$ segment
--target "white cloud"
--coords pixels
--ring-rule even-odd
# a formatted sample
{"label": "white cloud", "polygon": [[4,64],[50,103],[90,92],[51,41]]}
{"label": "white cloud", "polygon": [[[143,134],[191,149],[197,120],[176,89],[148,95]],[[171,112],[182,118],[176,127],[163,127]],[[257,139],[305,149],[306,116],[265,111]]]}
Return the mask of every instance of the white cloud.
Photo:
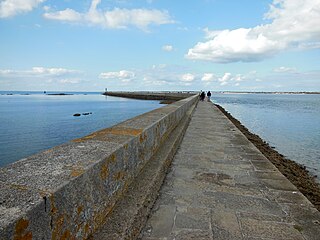
{"label": "white cloud", "polygon": [[112,10],[104,12],[96,7],[101,3],[101,0],[92,0],[90,9],[85,13],[80,13],[72,9],[68,8],[64,10],[55,12],[46,12],[43,16],[48,19],[68,22],[72,23],[76,23],[100,26],[104,28],[117,29],[126,28],[130,26],[133,26],[146,31],[149,25],[160,25],[174,23],[167,11],[162,11],[155,9],[125,9],[115,8]]}
{"label": "white cloud", "polygon": [[164,45],[162,48],[162,50],[169,52],[173,51],[173,46],[171,45]]}
{"label": "white cloud", "polygon": [[152,68],[153,70],[158,69],[163,69],[167,67],[167,65],[165,64],[159,64],[157,65],[152,65]]}
{"label": "white cloud", "polygon": [[294,72],[297,70],[295,68],[281,66],[281,67],[276,68],[272,71],[279,73],[288,72]]}
{"label": "white cloud", "polygon": [[51,7],[46,5],[47,6],[43,6],[43,10],[47,12],[48,11],[50,11]]}
{"label": "white cloud", "polygon": [[46,0],[4,0],[0,2],[0,18],[5,18],[17,15],[18,14],[27,12],[31,11],[41,3],[45,1]]}
{"label": "white cloud", "polygon": [[6,77],[12,77],[29,76],[33,76],[37,77],[37,76],[41,77],[48,76],[61,76],[73,74],[77,74],[81,73],[79,71],[62,68],[52,68],[38,67],[34,67],[30,70],[22,70],[0,69],[0,75]]}
{"label": "white cloud", "polygon": [[75,70],[73,70],[62,68],[51,68],[37,67],[33,67],[31,71],[30,72],[34,74],[51,75],[60,76],[58,75],[63,75],[73,73],[79,72]]}
{"label": "white cloud", "polygon": [[234,81],[236,82],[240,82],[244,80],[245,78],[246,77],[241,74],[236,74],[233,78]]}
{"label": "white cloud", "polygon": [[243,74],[233,74],[229,72],[227,72],[220,76],[217,76],[212,73],[205,73],[202,78],[201,80],[205,82],[206,85],[210,85],[212,83],[210,82],[217,81],[221,86],[228,85],[232,84],[230,85],[238,86],[244,81],[255,81],[257,78],[257,72],[255,71],[250,71],[250,72]]}
{"label": "white cloud", "polygon": [[61,79],[60,78],[59,83],[66,84],[76,84],[80,82],[80,79],[75,78],[71,78],[69,79]]}
{"label": "white cloud", "polygon": [[[68,86],[77,87],[85,82],[84,74],[83,72],[71,69],[61,68],[32,67],[34,68],[26,70],[0,69],[0,85],[2,85],[4,89],[10,89],[14,88],[22,90],[29,89],[35,89],[39,90],[44,89],[53,89],[51,88],[60,89],[64,89],[65,86]],[[7,80],[8,84],[4,84]]]}
{"label": "white cloud", "polygon": [[0,69],[0,75],[4,76],[7,75],[14,73],[14,71],[9,69]]}
{"label": "white cloud", "polygon": [[185,73],[187,74],[183,74],[181,77],[181,81],[184,82],[190,82],[194,81],[195,77],[196,76],[190,73]]}
{"label": "white cloud", "polygon": [[231,73],[225,73],[222,77],[218,78],[218,81],[222,84],[220,85],[224,85],[228,83],[228,80],[229,82],[232,78],[232,77]]}
{"label": "white cloud", "polygon": [[144,76],[146,77],[143,77],[143,84],[147,86],[161,86],[169,84],[170,83],[164,80],[160,80],[152,78],[148,76]]}
{"label": "white cloud", "polygon": [[197,84],[197,76],[191,73],[190,69],[187,67],[179,65],[155,64],[146,69],[134,69],[135,73],[134,84],[130,84],[137,90],[146,89],[152,89],[163,90],[165,89],[178,90],[186,86]]}
{"label": "white cloud", "polygon": [[199,42],[192,48],[190,48],[185,58],[197,60],[206,60],[221,63],[225,63],[243,61],[243,62],[258,61],[274,55],[283,50],[295,47],[306,48],[308,47],[313,48],[320,47],[320,0],[274,0],[265,16],[266,19],[271,20],[271,23],[257,26],[252,28],[242,28],[231,30],[228,29],[220,31],[209,31],[206,27],[205,31],[207,41],[203,42]]}
{"label": "white cloud", "polygon": [[320,48],[320,41],[318,42],[309,42],[301,43],[299,44],[299,48],[304,50],[304,49],[308,50],[306,49],[315,49]]}
{"label": "white cloud", "polygon": [[212,73],[204,73],[202,78],[201,79],[202,81],[209,82],[216,80],[218,78]]}
{"label": "white cloud", "polygon": [[119,80],[123,82],[128,82],[135,78],[135,73],[131,71],[123,70],[122,70],[118,72],[104,72],[99,75],[99,78],[106,79]]}
{"label": "white cloud", "polygon": [[45,13],[44,16],[49,19],[60,20],[62,21],[77,22],[82,20],[82,15],[76,11],[72,9],[67,8],[67,9],[60,11],[49,13]]}
{"label": "white cloud", "polygon": [[178,27],[177,29],[180,31],[188,31],[190,30],[186,27]]}

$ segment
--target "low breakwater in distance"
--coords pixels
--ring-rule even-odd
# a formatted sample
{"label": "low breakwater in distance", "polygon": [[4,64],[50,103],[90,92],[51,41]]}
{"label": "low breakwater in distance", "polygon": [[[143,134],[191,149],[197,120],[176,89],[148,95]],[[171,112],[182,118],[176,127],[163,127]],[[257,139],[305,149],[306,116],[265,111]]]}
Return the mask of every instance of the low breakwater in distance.
{"label": "low breakwater in distance", "polygon": [[[187,116],[198,101],[198,96],[189,94],[187,98],[131,119],[124,122],[73,141],[53,148],[19,161],[0,169],[0,239],[86,239],[101,227],[117,201],[129,188],[134,179],[138,177],[140,172],[176,129]],[[175,151],[172,147],[178,148],[179,142],[175,141],[170,147],[170,152],[169,156],[173,156]],[[182,98],[180,94],[175,94],[174,101]],[[170,162],[165,161],[165,166],[169,166]],[[138,230],[134,230],[131,234],[137,234]],[[165,99],[171,99],[167,95]]]}
{"label": "low breakwater in distance", "polygon": [[141,92],[105,92],[104,95],[110,96],[123,97],[139,99],[150,100],[173,100],[177,101],[191,96],[197,94],[196,92],[151,92],[143,91]]}

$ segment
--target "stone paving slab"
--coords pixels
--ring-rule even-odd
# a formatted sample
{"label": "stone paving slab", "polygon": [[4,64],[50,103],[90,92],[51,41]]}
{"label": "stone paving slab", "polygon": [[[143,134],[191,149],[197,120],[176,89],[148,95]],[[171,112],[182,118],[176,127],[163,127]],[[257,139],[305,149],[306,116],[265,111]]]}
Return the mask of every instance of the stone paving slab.
{"label": "stone paving slab", "polygon": [[320,233],[320,214],[313,206],[255,147],[211,102],[199,102],[181,145],[175,157],[171,168],[160,191],[160,195],[153,208],[148,221],[140,236],[142,240],[197,239],[282,239],[319,239]]}

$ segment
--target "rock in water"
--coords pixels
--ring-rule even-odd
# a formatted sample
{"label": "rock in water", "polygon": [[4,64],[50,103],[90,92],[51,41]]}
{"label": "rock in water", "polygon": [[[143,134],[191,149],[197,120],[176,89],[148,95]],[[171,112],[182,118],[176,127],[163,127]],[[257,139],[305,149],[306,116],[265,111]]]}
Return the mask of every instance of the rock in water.
{"label": "rock in water", "polygon": [[82,115],[80,113],[76,113],[72,115],[75,116],[77,117]]}

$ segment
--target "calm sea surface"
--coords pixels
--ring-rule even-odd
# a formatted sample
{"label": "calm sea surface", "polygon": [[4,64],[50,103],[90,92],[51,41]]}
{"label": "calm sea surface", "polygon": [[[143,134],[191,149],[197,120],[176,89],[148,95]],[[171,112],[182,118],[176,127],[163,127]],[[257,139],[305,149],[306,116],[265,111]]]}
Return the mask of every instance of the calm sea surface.
{"label": "calm sea surface", "polygon": [[[13,95],[7,95],[9,92],[0,92],[0,167],[8,164],[38,152],[66,142],[76,138],[84,136],[100,129],[106,128],[130,118],[163,106],[159,104],[159,101],[150,101],[110,97],[104,96],[98,93],[74,93],[74,95],[62,96],[51,96],[40,93],[30,93],[30,95],[23,95],[23,92],[13,92]],[[87,112],[92,112],[92,114],[86,116],[74,117],[73,113],[84,113]]]}
{"label": "calm sea surface", "polygon": [[279,152],[291,159],[306,166],[313,173],[320,176],[320,95],[276,94],[216,94],[212,96],[212,101],[222,106],[245,125],[250,131],[259,135]]}

